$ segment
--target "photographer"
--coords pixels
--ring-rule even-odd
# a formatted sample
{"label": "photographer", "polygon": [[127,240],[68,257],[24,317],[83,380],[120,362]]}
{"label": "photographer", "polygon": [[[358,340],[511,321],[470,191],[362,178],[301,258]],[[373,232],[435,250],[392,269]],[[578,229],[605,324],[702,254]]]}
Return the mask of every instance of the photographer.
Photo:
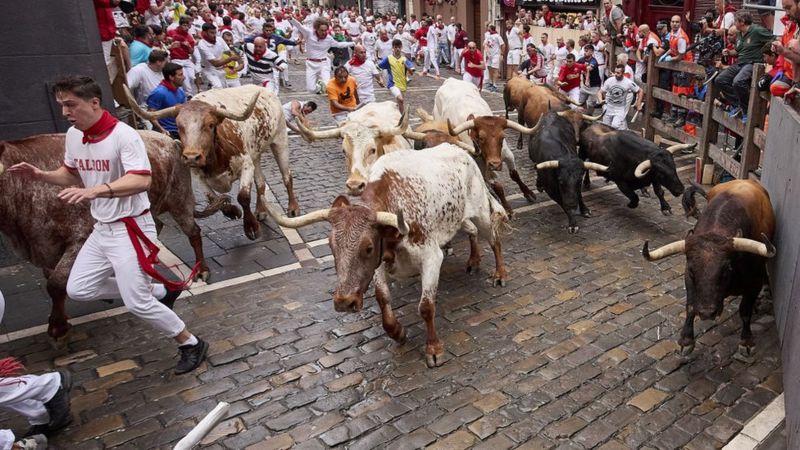
{"label": "photographer", "polygon": [[723,56],[737,56],[737,62],[723,71],[714,81],[724,98],[730,102],[729,116],[734,117],[741,114],[743,123],[747,121],[746,110],[750,96],[750,87],[752,76],[753,64],[763,62],[762,49],[765,44],[772,42],[774,37],[770,31],[754,23],[751,13],[745,10],[741,10],[736,13],[736,27],[738,31],[736,49],[732,51],[727,49],[723,50]]}

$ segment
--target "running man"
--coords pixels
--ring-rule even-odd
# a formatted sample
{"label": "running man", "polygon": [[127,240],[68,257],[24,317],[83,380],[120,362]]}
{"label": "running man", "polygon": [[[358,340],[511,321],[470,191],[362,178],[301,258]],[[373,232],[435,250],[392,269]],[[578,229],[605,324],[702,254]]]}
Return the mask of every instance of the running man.
{"label": "running man", "polygon": [[408,75],[414,73],[414,63],[405,57],[402,52],[403,42],[399,39],[392,40],[392,54],[381,60],[378,64],[379,68],[387,71],[388,75],[387,87],[396,100],[400,111],[405,111],[403,94],[407,88]]}

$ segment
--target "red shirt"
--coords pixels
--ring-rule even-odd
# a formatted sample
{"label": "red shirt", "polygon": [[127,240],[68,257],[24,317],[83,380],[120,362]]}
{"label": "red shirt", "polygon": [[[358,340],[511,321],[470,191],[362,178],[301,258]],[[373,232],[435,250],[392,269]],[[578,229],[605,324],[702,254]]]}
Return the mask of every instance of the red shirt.
{"label": "red shirt", "polygon": [[94,5],[101,41],[108,41],[113,39],[116,34],[116,27],[112,12],[112,9],[110,0],[94,0]]}
{"label": "red shirt", "polygon": [[468,50],[464,51],[461,56],[464,60],[465,64],[465,71],[474,77],[483,77],[483,69],[468,66],[468,63],[476,64],[479,65],[483,63],[483,56],[480,50],[476,49],[474,53],[473,53]]}
{"label": "red shirt", "polygon": [[[559,74],[558,81],[567,83],[566,86],[561,87],[562,91],[568,92],[580,86],[581,74],[585,71],[587,66],[585,64],[575,63],[571,68],[566,64],[562,65]],[[570,75],[578,75],[573,77],[567,77]]]}
{"label": "red shirt", "polygon": [[543,14],[544,21],[545,19],[546,26],[551,26],[552,22],[554,18],[554,15],[552,11],[548,11]]}
{"label": "red shirt", "polygon": [[415,39],[419,41],[419,46],[422,47],[426,47],[427,45],[427,39],[428,27],[427,26],[423,27],[422,27],[416,31],[415,36],[414,34]]}
{"label": "red shirt", "polygon": [[172,38],[173,42],[185,42],[189,46],[183,45],[170,49],[170,55],[171,59],[189,59],[191,56],[195,46],[195,42],[191,35],[184,31],[179,27],[167,32],[168,37]]}
{"label": "red shirt", "polygon": [[468,34],[463,30],[459,30],[456,34],[454,38],[454,42],[453,44],[456,49],[461,49],[465,48],[468,43]]}

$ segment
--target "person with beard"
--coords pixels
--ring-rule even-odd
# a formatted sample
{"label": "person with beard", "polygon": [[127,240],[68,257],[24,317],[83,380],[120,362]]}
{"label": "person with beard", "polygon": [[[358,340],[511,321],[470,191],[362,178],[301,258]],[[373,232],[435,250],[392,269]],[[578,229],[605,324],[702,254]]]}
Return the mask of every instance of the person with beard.
{"label": "person with beard", "polygon": [[335,121],[338,125],[347,120],[347,114],[356,110],[363,106],[358,96],[356,80],[350,76],[346,67],[341,66],[335,69],[334,78],[329,81],[326,87],[327,94],[329,101],[330,110]]}
{"label": "person with beard", "polygon": [[618,130],[627,130],[627,113],[630,104],[628,100],[630,95],[637,94],[636,107],[637,111],[641,111],[644,94],[644,90],[640,88],[632,79],[625,77],[626,64],[621,63],[616,65],[614,72],[614,76],[607,79],[598,92],[597,97],[600,103],[606,102],[605,108],[605,113],[602,120],[604,124],[608,125]]}
{"label": "person with beard", "polygon": [[[327,19],[319,18],[314,21],[313,27],[313,31],[291,16],[290,23],[299,29],[305,39],[307,55],[306,64],[306,87],[308,92],[312,93],[317,92],[321,92],[330,80],[330,63],[326,53],[332,48],[346,48],[353,47],[354,42],[338,42],[333,37],[328,34],[329,24]],[[319,87],[320,83],[323,87]]]}
{"label": "person with beard", "polygon": [[179,64],[183,69],[184,78],[183,87],[187,96],[191,97],[194,93],[195,65],[191,58],[196,44],[194,39],[189,32],[191,26],[191,17],[185,15],[180,17],[178,27],[168,31],[167,35],[173,42],[169,45],[170,61]]}
{"label": "person with beard", "polygon": [[224,85],[224,67],[232,61],[237,62],[241,61],[241,56],[235,53],[228,56],[224,56],[225,52],[228,51],[228,47],[222,39],[217,39],[216,32],[216,27],[210,23],[203,23],[201,35],[202,39],[197,47],[200,53],[202,73],[212,88],[222,88]]}
{"label": "person with beard", "polygon": [[473,83],[480,90],[482,90],[483,84],[483,76],[486,65],[482,53],[477,49],[477,45],[474,41],[470,41],[467,45],[466,50],[461,54],[464,65],[463,80]]}
{"label": "person with beard", "polygon": [[772,42],[772,50],[777,56],[777,60],[782,66],[786,80],[794,85],[790,91],[793,95],[797,92],[800,82],[800,74],[798,70],[800,67],[800,35],[800,0],[782,0],[782,5],[786,13],[781,20],[784,25],[784,32],[781,38]]}
{"label": "person with beard", "polygon": [[375,101],[375,97],[373,84],[373,80],[377,82],[381,87],[385,86],[380,72],[374,62],[368,58],[366,48],[362,45],[355,45],[353,57],[345,66],[348,70],[350,75],[355,79],[357,86],[357,91],[360,102],[365,104]]}

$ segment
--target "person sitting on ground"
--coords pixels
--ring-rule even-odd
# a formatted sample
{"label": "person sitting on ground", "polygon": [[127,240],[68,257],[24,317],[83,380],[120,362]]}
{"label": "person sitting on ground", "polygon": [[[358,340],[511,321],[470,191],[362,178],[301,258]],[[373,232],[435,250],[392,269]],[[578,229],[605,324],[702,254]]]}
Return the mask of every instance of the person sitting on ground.
{"label": "person sitting on ground", "polygon": [[331,112],[335,121],[340,124],[347,119],[347,114],[360,108],[363,104],[359,101],[356,81],[349,73],[346,67],[340,66],[334,71],[334,78],[329,81],[326,87]]}
{"label": "person sitting on ground", "polygon": [[297,100],[293,100],[282,105],[286,124],[289,129],[299,134],[302,132],[299,129],[295,124],[295,120],[301,122],[306,128],[310,127],[307,116],[317,109],[317,104],[313,101],[302,102]]}

